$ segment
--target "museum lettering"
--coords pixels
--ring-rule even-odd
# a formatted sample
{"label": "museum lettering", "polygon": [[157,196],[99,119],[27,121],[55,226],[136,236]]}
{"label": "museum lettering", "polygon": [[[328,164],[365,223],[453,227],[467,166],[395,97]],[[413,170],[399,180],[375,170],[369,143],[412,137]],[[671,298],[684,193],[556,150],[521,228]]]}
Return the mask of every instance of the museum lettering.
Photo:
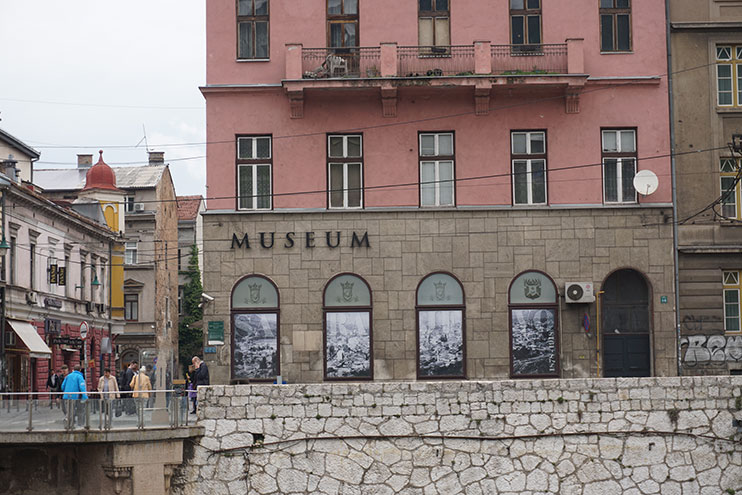
{"label": "museum lettering", "polygon": [[355,232],[343,235],[341,231],[327,231],[321,234],[312,231],[303,233],[288,232],[281,235],[274,232],[260,232],[252,236],[246,233],[241,236],[233,232],[231,244],[231,249],[252,249],[253,245],[266,249],[272,249],[276,247],[282,247],[286,249],[290,249],[302,244],[305,248],[325,247],[332,249],[345,245],[353,248],[370,247],[368,232],[359,233]]}

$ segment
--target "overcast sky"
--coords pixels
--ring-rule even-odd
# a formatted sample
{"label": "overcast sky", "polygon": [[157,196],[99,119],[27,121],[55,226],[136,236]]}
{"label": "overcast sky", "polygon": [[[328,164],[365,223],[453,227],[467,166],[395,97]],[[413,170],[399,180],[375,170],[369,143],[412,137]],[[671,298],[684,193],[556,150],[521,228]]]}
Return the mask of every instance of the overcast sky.
{"label": "overcast sky", "polygon": [[40,152],[41,157],[35,168],[75,167],[77,153],[94,153],[103,148],[105,161],[111,166],[146,164],[145,130],[150,151],[164,151],[179,195],[204,194],[205,174],[205,104],[198,89],[205,81],[205,0],[130,0],[123,2],[104,0],[0,0],[0,127]]}

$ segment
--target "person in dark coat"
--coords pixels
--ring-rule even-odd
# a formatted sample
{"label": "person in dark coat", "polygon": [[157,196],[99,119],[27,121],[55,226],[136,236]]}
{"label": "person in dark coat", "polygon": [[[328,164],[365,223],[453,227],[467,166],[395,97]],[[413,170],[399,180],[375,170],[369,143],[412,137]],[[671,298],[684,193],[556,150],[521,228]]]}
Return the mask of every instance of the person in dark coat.
{"label": "person in dark coat", "polygon": [[[48,390],[53,393],[57,393],[61,392],[62,388],[63,377],[61,376],[59,368],[56,368],[52,374],[48,378],[46,384]],[[51,401],[56,403],[60,398],[58,395],[51,395]]]}
{"label": "person in dark coat", "polygon": [[134,360],[129,365],[127,369],[123,373],[119,385],[120,394],[122,398],[124,412],[130,415],[135,413],[135,405],[132,399],[131,390],[132,392],[131,383],[133,378],[137,375],[138,369],[138,362]]}
{"label": "person in dark coat", "polygon": [[[198,356],[194,356],[192,360],[194,368],[192,377],[193,385],[193,389],[197,390],[198,386],[205,386],[210,384],[209,372],[206,363],[201,360]],[[193,407],[192,414],[196,414],[197,402],[197,397],[193,402]]]}

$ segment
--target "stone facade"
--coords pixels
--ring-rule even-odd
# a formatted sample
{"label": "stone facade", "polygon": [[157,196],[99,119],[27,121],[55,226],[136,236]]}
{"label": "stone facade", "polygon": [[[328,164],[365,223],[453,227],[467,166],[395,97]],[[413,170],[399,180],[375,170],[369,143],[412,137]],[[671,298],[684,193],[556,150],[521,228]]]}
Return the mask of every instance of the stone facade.
{"label": "stone facade", "polygon": [[[618,268],[634,268],[644,275],[650,287],[650,318],[653,374],[659,376],[676,375],[676,338],[673,308],[673,270],[671,208],[637,208],[531,209],[460,209],[453,211],[390,211],[235,214],[206,212],[204,216],[205,261],[204,290],[216,299],[204,308],[204,322],[224,321],[225,344],[206,356],[213,383],[230,383],[230,295],[235,283],[246,274],[262,274],[276,283],[280,297],[280,344],[281,374],[289,383],[323,381],[323,290],[329,279],[340,272],[351,272],[366,279],[372,291],[374,380],[410,380],[416,377],[416,324],[415,293],[420,279],[437,270],[454,274],[464,285],[466,311],[467,377],[477,380],[510,377],[508,292],[511,281],[522,271],[540,270],[551,276],[562,296],[565,282],[593,281],[597,292],[607,277]],[[560,300],[559,342],[562,378],[574,378],[601,375],[596,358],[597,304],[566,304]],[[350,247],[352,232],[368,233],[369,247]],[[333,249],[325,244],[326,232],[341,233],[341,246]],[[275,233],[275,243],[270,250],[261,246],[259,232]],[[234,233],[241,240],[247,233],[251,248],[233,244]],[[315,248],[306,247],[305,232],[315,232]],[[287,249],[285,233],[294,232],[295,245]],[[585,312],[591,321],[588,335],[583,326]]]}
{"label": "stone facade", "polygon": [[616,494],[718,494],[742,489],[742,444],[732,422],[742,417],[742,377],[679,377],[478,382],[457,382],[215,386],[199,390],[199,423],[207,433],[186,457],[184,467],[174,476],[173,487],[175,493],[248,494],[434,494]]}

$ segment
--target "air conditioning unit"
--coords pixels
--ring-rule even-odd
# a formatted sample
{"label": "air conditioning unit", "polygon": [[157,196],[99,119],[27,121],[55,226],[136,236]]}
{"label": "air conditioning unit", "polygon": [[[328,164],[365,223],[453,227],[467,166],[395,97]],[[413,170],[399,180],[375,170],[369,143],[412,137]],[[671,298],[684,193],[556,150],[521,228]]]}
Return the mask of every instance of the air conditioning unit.
{"label": "air conditioning unit", "polygon": [[88,313],[92,313],[94,310],[94,303],[89,301],[85,303],[86,312]]}
{"label": "air conditioning unit", "polygon": [[135,203],[134,206],[134,211],[137,212],[143,212],[144,210],[144,203]]}
{"label": "air conditioning unit", "polygon": [[594,287],[592,282],[574,282],[565,284],[565,303],[590,303],[595,302]]}
{"label": "air conditioning unit", "polygon": [[31,291],[26,293],[26,300],[28,304],[34,305],[38,304],[38,294],[35,292]]}

